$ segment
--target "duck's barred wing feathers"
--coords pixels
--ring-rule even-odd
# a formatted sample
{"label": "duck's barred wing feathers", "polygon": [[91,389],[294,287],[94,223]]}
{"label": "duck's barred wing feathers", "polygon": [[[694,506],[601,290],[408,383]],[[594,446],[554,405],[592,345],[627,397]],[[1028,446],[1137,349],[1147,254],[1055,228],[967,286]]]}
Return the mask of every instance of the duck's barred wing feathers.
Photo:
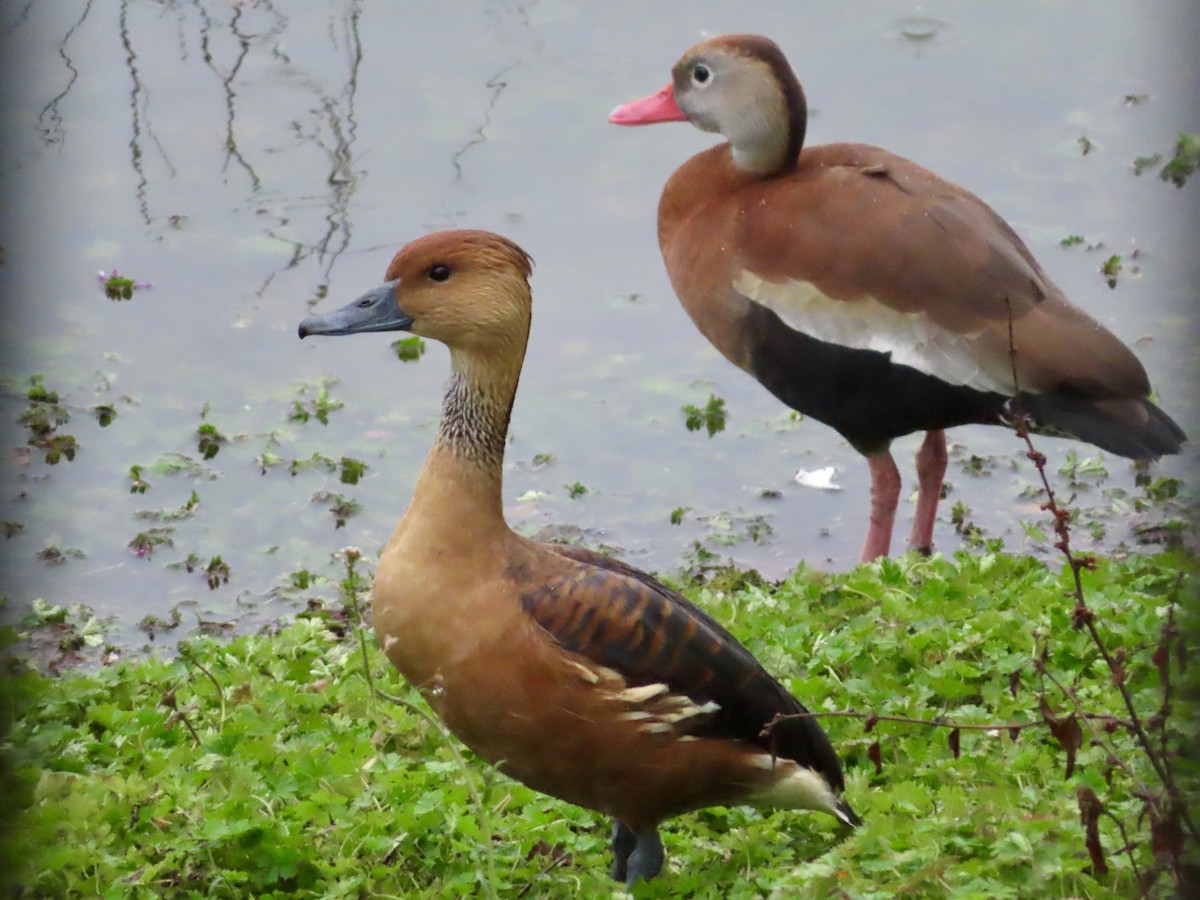
{"label": "duck's barred wing feathers", "polygon": [[843,790],[842,768],[832,745],[815,719],[806,717],[780,721],[765,738],[762,731],[776,718],[808,711],[723,627],[699,607],[644,572],[599,553],[568,545],[542,544],[544,548],[581,564],[564,569],[562,575],[522,590],[521,603],[524,610],[564,648],[619,673],[630,687],[665,684],[672,693],[685,696],[697,705],[714,704],[718,707],[711,715],[698,719],[690,733],[697,736],[745,741],[821,772],[837,793]]}

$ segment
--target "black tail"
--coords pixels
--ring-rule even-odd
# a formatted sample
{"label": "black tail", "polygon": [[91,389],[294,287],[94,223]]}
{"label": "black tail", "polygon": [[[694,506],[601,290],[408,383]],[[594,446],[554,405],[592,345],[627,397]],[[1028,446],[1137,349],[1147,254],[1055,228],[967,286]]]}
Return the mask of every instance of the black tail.
{"label": "black tail", "polygon": [[1022,395],[1021,401],[1030,419],[1030,429],[1035,432],[1078,439],[1095,445],[1110,452],[1133,459],[1155,459],[1161,456],[1177,453],[1187,437],[1181,428],[1165,413],[1147,399],[1101,400],[1076,396],[1062,392],[1053,393]]}

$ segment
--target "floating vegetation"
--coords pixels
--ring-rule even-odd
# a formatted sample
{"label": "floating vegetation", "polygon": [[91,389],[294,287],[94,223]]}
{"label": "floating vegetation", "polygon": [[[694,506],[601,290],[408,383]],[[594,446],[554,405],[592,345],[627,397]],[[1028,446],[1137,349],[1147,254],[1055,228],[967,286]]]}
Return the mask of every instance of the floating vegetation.
{"label": "floating vegetation", "polygon": [[325,491],[320,491],[313,494],[312,502],[329,504],[329,510],[335,521],[335,530],[344,527],[349,518],[361,512],[363,506],[358,501],[335,492]]}
{"label": "floating vegetation", "polygon": [[98,280],[108,298],[115,301],[132,299],[135,290],[142,290],[151,288],[150,283],[123,276],[115,269],[108,273],[102,270],[98,272]]}
{"label": "floating vegetation", "polygon": [[163,546],[173,546],[173,539],[174,527],[154,527],[136,535],[128,544],[128,548],[138,556],[143,558],[151,556],[156,548]]}
{"label": "floating vegetation", "polygon": [[337,382],[333,379],[323,378],[314,382],[302,383],[299,387],[299,393],[288,415],[288,420],[306,424],[313,417],[323,425],[328,425],[329,413],[343,407],[344,403],[331,397],[329,389]]}
{"label": "floating vegetation", "polygon": [[55,545],[50,545],[37,552],[36,556],[38,560],[48,565],[54,566],[63,565],[70,559],[82,559],[85,555],[81,550],[74,548],[60,548]]}
{"label": "floating vegetation", "polygon": [[[1171,158],[1164,163],[1158,173],[1161,181],[1173,183],[1178,189],[1184,187],[1187,181],[1200,165],[1200,133],[1181,133],[1176,142]],[[1133,163],[1134,174],[1139,176],[1163,163],[1164,156],[1161,152],[1149,155],[1136,157]]]}
{"label": "floating vegetation", "polygon": [[143,467],[134,463],[129,469],[130,487],[130,493],[144,494],[149,488],[151,484],[142,478]]}
{"label": "floating vegetation", "polygon": [[1099,484],[1110,476],[1102,454],[1080,458],[1078,452],[1074,447],[1067,451],[1065,460],[1058,470],[1058,475],[1065,479],[1069,487],[1076,490]]}
{"label": "floating vegetation", "polygon": [[727,412],[724,399],[711,394],[704,407],[699,407],[689,404],[683,406],[682,410],[685,416],[685,425],[689,431],[705,430],[710,438],[726,428]]}
{"label": "floating vegetation", "polygon": [[155,640],[159,634],[177,628],[181,623],[182,617],[178,605],[171,609],[170,618],[166,620],[152,614],[147,615],[137,624],[137,628],[148,636],[151,640]]}
{"label": "floating vegetation", "polygon": [[1110,289],[1115,289],[1120,274],[1122,270],[1122,260],[1121,256],[1114,254],[1104,261],[1101,267],[1101,273]]}
{"label": "floating vegetation", "polygon": [[717,546],[729,547],[748,540],[755,544],[762,544],[773,532],[773,528],[767,520],[766,516],[761,514],[751,514],[726,510],[697,518],[709,528],[707,541]]}
{"label": "floating vegetation", "polygon": [[76,439],[72,435],[58,433],[59,428],[70,421],[70,413],[64,404],[60,402],[59,394],[46,388],[41,373],[29,376],[29,386],[26,392],[28,406],[17,419],[29,432],[27,444],[43,452],[46,464],[55,465],[64,457],[69,461],[73,460],[78,446]]}
{"label": "floating vegetation", "polygon": [[190,552],[186,559],[179,563],[171,564],[168,568],[181,568],[190,574],[198,570],[203,574],[210,590],[215,590],[220,586],[229,582],[230,574],[230,568],[220,555],[213,556],[208,563],[204,564],[202,557]]}
{"label": "floating vegetation", "polygon": [[351,457],[342,456],[340,463],[340,481],[345,484],[352,485],[357,484],[368,468],[368,464],[361,460]]}
{"label": "floating vegetation", "polygon": [[139,519],[163,522],[172,522],[190,518],[194,515],[200,503],[199,495],[193,490],[188,500],[178,508],[165,508],[157,510],[139,510],[133,514]]}
{"label": "floating vegetation", "polygon": [[[217,474],[197,461],[186,455],[172,452],[164,454],[148,467],[151,472],[158,475],[184,475],[195,478],[202,478],[209,480],[217,479]],[[135,467],[138,471],[139,477],[145,466],[131,467],[131,475]]]}
{"label": "floating vegetation", "polygon": [[425,340],[416,335],[398,340],[392,343],[391,347],[400,361],[405,362],[416,362],[424,355],[426,348]]}

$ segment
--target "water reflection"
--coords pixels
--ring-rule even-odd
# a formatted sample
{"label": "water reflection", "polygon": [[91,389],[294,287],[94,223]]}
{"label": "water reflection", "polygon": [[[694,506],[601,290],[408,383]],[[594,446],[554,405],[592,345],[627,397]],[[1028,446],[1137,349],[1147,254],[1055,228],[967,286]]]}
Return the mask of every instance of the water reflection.
{"label": "water reflection", "polygon": [[953,23],[948,20],[928,15],[918,14],[889,21],[884,28],[885,35],[891,40],[918,44],[925,44],[950,40]]}
{"label": "water reflection", "polygon": [[[92,10],[93,0],[87,0],[79,18],[67,31],[57,49],[58,53],[69,73],[67,83],[60,92],[43,106],[38,118],[40,134],[44,142],[49,145],[61,142],[65,136],[60,104],[69,94],[79,75],[78,69],[74,65],[70,55],[67,51],[67,47],[73,35],[84,23]],[[21,20],[25,19],[29,6],[23,10]]]}
{"label": "water reflection", "polygon": [[487,80],[485,87],[491,92],[483,115],[482,122],[472,134],[464,146],[451,157],[451,162],[455,172],[453,182],[457,184],[463,182],[463,158],[472,148],[486,141],[488,128],[491,123],[491,118],[502,93],[508,86],[508,82],[502,79],[512,66],[505,67]]}
{"label": "water reflection", "polygon": [[[348,210],[362,175],[354,166],[355,106],[363,49],[359,32],[363,0],[346,0],[328,5],[324,19],[324,36],[334,52],[322,50],[321,71],[307,71],[288,46],[297,42],[291,19],[270,0],[233,3],[201,0],[150,3],[122,0],[117,7],[116,32],[128,81],[128,164],[134,175],[134,193],[141,220],[158,234],[185,226],[189,217],[165,206],[166,182],[179,180],[184,163],[176,163],[175,152],[190,156],[198,151],[193,142],[200,136],[214,134],[211,109],[194,60],[197,55],[218,87],[221,100],[221,180],[225,184],[239,174],[248,189],[243,202],[254,205],[269,223],[262,232],[291,248],[280,267],[264,276],[255,294],[260,295],[280,271],[293,268],[312,255],[320,262],[321,277],[314,291],[323,296],[336,263],[351,242],[352,230]],[[324,196],[306,196],[278,203],[290,194],[288,174],[272,164],[283,148],[262,145],[263,107],[271,102],[255,95],[282,83],[307,95],[302,114],[295,114],[278,133],[289,133],[295,142],[318,148],[326,161]],[[45,146],[60,144],[69,139],[62,110],[79,80],[79,69],[72,55],[77,36],[91,27],[97,33],[80,37],[95,42],[110,23],[93,14],[94,0],[87,0],[77,18],[66,24],[56,48],[67,76],[63,88],[42,106],[37,129]],[[297,238],[293,213],[297,205],[322,211],[319,233]],[[7,25],[10,31],[43,25],[29,21],[34,12],[32,1]],[[186,105],[190,128],[182,134],[178,121],[179,105]],[[170,138],[160,134],[159,119],[165,119]],[[186,96],[180,93],[180,75],[187,79]]]}
{"label": "water reflection", "polygon": [[[1154,335],[1140,354],[1173,415],[1195,370],[1187,333],[1195,262],[1179,224],[1194,194],[1130,176],[1126,160],[1169,144],[1187,116],[1160,98],[1180,95],[1179,58],[1127,33],[1141,14],[1128,2],[1106,17],[1088,16],[1085,0],[1054,5],[1032,29],[997,3],[938,6],[954,19],[895,18],[890,5],[784,4],[738,9],[717,0],[698,0],[688,14],[636,4],[537,4],[472,0],[426,4],[355,0],[201,0],[28,3],[3,6],[0,57],[10,66],[0,184],[12,212],[0,218],[0,420],[8,430],[0,459],[0,524],[22,525],[0,543],[0,591],[13,606],[84,601],[127,624],[180,607],[210,621],[285,613],[300,572],[337,576],[326,559],[345,542],[374,551],[387,539],[427,448],[446,370],[441,348],[401,366],[384,340],[359,347],[297,345],[294,328],[306,305],[346,301],[378,280],[394,247],[430,228],[473,225],[507,232],[537,257],[535,322],[505,479],[510,519],[532,534],[546,527],[618,547],[633,563],[669,574],[697,553],[696,543],[778,578],[803,558],[818,566],[851,566],[861,538],[866,482],[850,451],[826,428],[793,419],[768,395],[710,351],[675,301],[655,244],[655,204],[668,173],[711,139],[684,127],[630,137],[604,122],[613,105],[666,80],[669,63],[703,31],[760,30],[784,42],[822,111],[814,141],[863,140],[887,146],[971,187],[1011,219],[1070,295],[1128,340]],[[968,521],[1029,551],[1017,521],[1039,515],[1023,490],[1031,475],[1002,431],[961,429],[955,482]],[[34,373],[69,406],[78,457],[49,467],[15,428]],[[1058,250],[1060,239],[1078,232],[1123,252],[1136,241],[1145,273],[1108,290],[1085,251]],[[1127,508],[1140,495],[1123,463],[1109,459],[1110,478],[1080,487],[1083,505]],[[731,427],[712,439],[685,431],[680,410],[713,394],[728,400]],[[126,549],[149,515],[170,516],[174,544],[141,559]],[[116,269],[155,288],[114,304],[95,286],[96,271]],[[346,456],[371,464],[360,485],[341,485],[323,466],[286,463]],[[290,419],[293,402],[311,404],[325,386],[338,407],[324,424]],[[212,423],[227,439],[218,456],[194,470],[198,425]],[[800,488],[792,473],[839,466],[840,494]],[[184,563],[218,557],[229,565],[229,583],[212,590]],[[362,504],[338,531],[323,496]],[[1084,112],[1097,149],[1083,158],[1072,148]],[[965,543],[949,520],[940,523],[937,544],[949,552]],[[1108,514],[1107,548],[1127,538],[1126,522]],[[1135,91],[1154,97],[1132,109],[1110,101]],[[102,430],[93,412],[112,405],[118,419]],[[1188,460],[1170,461],[1155,471],[1182,476]],[[130,495],[133,465],[151,487]],[[1079,41],[1054,40],[1067,23]],[[1059,464],[1070,445],[1048,447]],[[61,565],[38,562],[53,547]]]}

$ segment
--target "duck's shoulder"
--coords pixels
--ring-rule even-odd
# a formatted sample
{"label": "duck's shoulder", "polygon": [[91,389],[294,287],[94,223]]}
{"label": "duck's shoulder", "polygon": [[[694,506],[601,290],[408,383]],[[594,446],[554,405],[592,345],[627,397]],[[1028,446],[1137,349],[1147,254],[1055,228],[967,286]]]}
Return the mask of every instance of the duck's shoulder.
{"label": "duck's shoulder", "polygon": [[[535,544],[543,564],[535,567],[542,577],[525,577],[526,586],[521,592],[521,606],[560,641],[575,650],[593,643],[593,632],[600,628],[610,635],[621,633],[642,635],[652,630],[655,642],[661,648],[697,641],[723,647],[749,665],[759,666],[752,656],[711,615],[650,574],[610,556],[578,546],[550,542]],[[640,668],[653,667],[652,653],[638,658],[630,657],[621,668],[623,674],[632,674]]]}

